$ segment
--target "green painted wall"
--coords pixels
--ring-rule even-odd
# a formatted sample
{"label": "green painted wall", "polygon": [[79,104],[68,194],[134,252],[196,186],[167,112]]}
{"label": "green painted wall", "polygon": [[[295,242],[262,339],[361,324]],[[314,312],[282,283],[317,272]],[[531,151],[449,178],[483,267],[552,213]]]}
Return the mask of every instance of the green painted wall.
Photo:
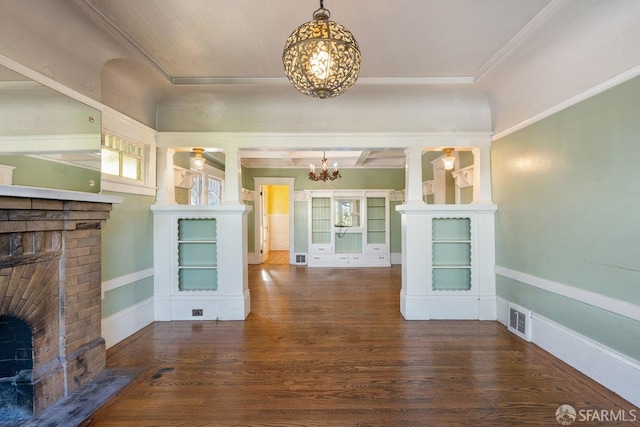
{"label": "green painted wall", "polygon": [[247,235],[248,241],[248,252],[251,253],[255,252],[255,203],[252,201],[248,201],[244,203],[251,207],[252,209],[247,215],[247,227],[248,231]]}
{"label": "green painted wall", "polygon": [[[495,142],[492,149],[493,200],[498,206],[496,221],[496,261],[497,265],[640,305],[640,264],[638,256],[640,230],[638,226],[640,169],[636,166],[640,155],[638,139],[640,132],[640,78],[635,78]],[[639,323],[514,281],[498,277],[498,295],[514,301],[612,348],[640,360]]]}
{"label": "green painted wall", "polygon": [[316,182],[308,180],[308,169],[289,169],[267,168],[243,168],[243,187],[250,190],[254,190],[253,177],[291,177],[295,178],[294,189],[296,191],[311,189],[315,190],[352,189],[393,189],[400,190],[404,188],[404,168],[384,169],[340,169],[342,178],[335,181],[327,182]]}
{"label": "green painted wall", "polygon": [[[328,190],[339,189],[385,189],[400,190],[404,189],[404,168],[388,169],[341,169],[342,178],[332,182],[316,182],[308,180],[308,169],[298,169],[242,168],[243,188],[254,190],[254,177],[295,177],[294,190],[299,191],[310,189],[324,189]],[[307,229],[308,221],[307,202],[294,202],[294,252],[307,252],[308,242]],[[401,253],[401,246],[400,214],[395,211],[395,206],[400,203],[393,201],[390,205],[390,247],[392,253]],[[248,216],[248,240],[249,252],[254,252],[255,224],[253,212]]]}
{"label": "green painted wall", "polygon": [[105,318],[115,314],[131,306],[153,297],[154,287],[154,277],[150,277],[106,292],[105,297],[102,301],[102,316]]}
{"label": "green painted wall", "polygon": [[[153,268],[154,264],[153,255],[153,218],[149,207],[155,202],[153,197],[116,193],[104,193],[123,197],[123,203],[115,204],[102,234],[102,281],[114,279],[129,274]],[[106,292],[102,304],[102,316],[106,317],[145,300],[153,296],[153,278],[149,278]]]}
{"label": "green painted wall", "polygon": [[396,206],[400,205],[403,203],[398,201],[390,201],[390,253],[402,253],[401,226],[401,215],[396,210]]}
{"label": "green painted wall", "polygon": [[[12,182],[16,185],[39,187],[72,191],[77,191],[95,193],[100,192],[101,172],[97,170],[88,169],[70,165],[27,156],[0,156],[0,164],[14,166]],[[94,185],[89,185],[92,180]]]}
{"label": "green painted wall", "polygon": [[295,252],[306,253],[308,248],[308,203],[304,201],[296,201],[294,204],[294,248]]}

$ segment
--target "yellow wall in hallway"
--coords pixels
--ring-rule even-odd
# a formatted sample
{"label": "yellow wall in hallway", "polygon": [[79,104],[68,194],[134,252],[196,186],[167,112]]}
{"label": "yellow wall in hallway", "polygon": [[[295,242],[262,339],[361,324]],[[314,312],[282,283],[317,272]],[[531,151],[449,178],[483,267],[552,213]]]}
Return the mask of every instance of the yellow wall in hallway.
{"label": "yellow wall in hallway", "polygon": [[289,187],[285,185],[267,185],[266,191],[267,199],[267,215],[289,215]]}

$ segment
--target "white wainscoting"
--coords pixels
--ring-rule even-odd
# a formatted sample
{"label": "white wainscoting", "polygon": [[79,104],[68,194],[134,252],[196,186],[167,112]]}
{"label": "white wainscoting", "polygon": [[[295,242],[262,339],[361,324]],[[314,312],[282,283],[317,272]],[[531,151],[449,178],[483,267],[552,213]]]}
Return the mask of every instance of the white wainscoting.
{"label": "white wainscoting", "polygon": [[[640,406],[640,393],[637,388],[640,383],[640,362],[617,352],[603,345],[534,312],[531,318],[532,342],[553,355],[627,400],[636,406]],[[497,297],[497,320],[506,326],[508,322],[508,301],[501,297]]]}
{"label": "white wainscoting", "polygon": [[102,335],[106,343],[106,348],[109,348],[150,324],[154,321],[154,298],[151,297],[139,303],[129,307],[110,316],[102,319]]}

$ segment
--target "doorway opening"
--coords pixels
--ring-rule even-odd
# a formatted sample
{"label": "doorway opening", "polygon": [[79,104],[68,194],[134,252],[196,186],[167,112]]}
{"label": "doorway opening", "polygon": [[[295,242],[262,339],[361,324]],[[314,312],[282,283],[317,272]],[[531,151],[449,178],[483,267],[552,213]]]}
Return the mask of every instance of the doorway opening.
{"label": "doorway opening", "polygon": [[293,257],[294,225],[292,220],[294,195],[293,184],[294,178],[254,178],[256,195],[255,211],[256,247],[260,264],[293,264]]}

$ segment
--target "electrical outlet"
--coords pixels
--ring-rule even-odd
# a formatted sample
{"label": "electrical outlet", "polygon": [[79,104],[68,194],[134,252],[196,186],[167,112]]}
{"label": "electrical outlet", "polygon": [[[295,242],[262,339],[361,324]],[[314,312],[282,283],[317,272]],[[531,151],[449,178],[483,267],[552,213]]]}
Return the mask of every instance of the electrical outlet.
{"label": "electrical outlet", "polygon": [[192,309],[192,316],[203,316],[203,309]]}

